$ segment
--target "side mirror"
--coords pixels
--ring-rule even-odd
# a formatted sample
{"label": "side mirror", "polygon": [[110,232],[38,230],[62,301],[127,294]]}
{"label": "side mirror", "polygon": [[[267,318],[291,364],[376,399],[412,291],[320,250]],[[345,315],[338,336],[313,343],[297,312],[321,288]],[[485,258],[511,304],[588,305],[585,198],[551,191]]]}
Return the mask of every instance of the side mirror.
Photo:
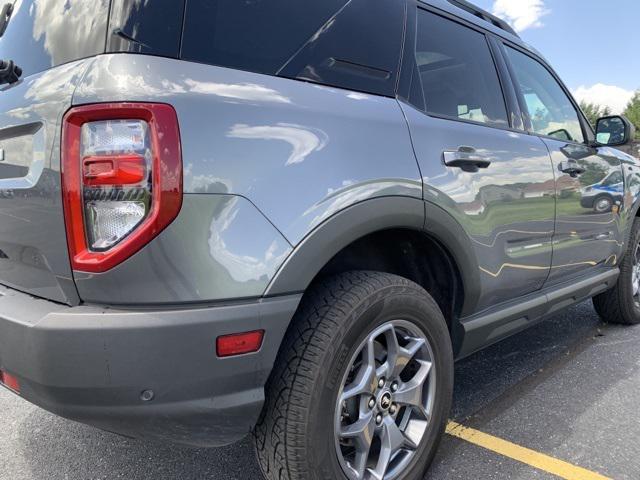
{"label": "side mirror", "polygon": [[605,146],[619,146],[626,145],[635,139],[635,127],[625,116],[610,116],[598,119],[596,127],[596,140],[598,144]]}

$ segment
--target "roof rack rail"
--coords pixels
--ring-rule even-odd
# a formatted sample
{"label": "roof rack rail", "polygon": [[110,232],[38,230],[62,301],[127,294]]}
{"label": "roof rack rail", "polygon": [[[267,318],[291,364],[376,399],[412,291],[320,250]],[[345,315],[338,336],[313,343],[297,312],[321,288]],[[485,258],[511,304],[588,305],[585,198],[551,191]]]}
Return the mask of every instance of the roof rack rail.
{"label": "roof rack rail", "polygon": [[483,20],[488,22],[501,29],[506,31],[519,38],[519,36],[513,28],[504,20],[480,8],[466,0],[447,0],[452,4]]}

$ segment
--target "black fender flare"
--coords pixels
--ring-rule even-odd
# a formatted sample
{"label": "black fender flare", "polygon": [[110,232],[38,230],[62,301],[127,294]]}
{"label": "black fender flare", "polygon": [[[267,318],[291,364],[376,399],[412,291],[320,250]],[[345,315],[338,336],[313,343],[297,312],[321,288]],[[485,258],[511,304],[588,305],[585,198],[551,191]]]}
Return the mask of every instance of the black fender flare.
{"label": "black fender flare", "polygon": [[338,212],[318,226],[301,240],[276,273],[264,292],[265,297],[304,292],[316,276],[329,261],[342,250],[354,242],[370,234],[389,229],[400,228],[424,232],[439,242],[451,255],[462,279],[464,302],[461,314],[464,316],[473,311],[480,294],[480,273],[474,249],[468,236],[459,223],[449,214],[440,207],[413,197],[390,196],[375,198],[358,203]]}

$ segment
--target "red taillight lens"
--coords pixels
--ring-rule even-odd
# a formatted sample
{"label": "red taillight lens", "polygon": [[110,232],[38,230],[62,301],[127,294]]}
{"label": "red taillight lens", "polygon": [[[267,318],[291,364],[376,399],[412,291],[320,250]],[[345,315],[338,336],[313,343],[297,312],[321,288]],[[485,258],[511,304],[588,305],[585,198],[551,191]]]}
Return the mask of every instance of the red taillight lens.
{"label": "red taillight lens", "polygon": [[0,383],[17,393],[20,393],[20,385],[18,379],[14,376],[0,370]]}
{"label": "red taillight lens", "polygon": [[83,159],[83,186],[119,186],[139,184],[147,179],[147,166],[145,157],[141,155],[115,155],[110,157],[96,156],[90,156]]}
{"label": "red taillight lens", "polygon": [[261,348],[264,335],[264,330],[258,330],[256,331],[222,336],[217,338],[217,355],[220,357],[226,357],[250,353],[257,352]]}
{"label": "red taillight lens", "polygon": [[163,104],[123,103],[90,105],[72,108],[64,118],[62,152],[63,199],[68,242],[73,269],[78,271],[103,272],[112,268],[134,254],[155,237],[177,217],[182,203],[182,165],[180,139],[177,116],[173,107]]}

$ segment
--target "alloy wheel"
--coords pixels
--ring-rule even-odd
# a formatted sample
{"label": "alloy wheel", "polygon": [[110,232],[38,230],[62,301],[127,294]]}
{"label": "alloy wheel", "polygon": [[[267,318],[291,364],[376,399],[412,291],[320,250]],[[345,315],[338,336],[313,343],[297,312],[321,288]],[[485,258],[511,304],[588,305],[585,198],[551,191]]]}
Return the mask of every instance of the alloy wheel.
{"label": "alloy wheel", "polygon": [[407,468],[415,457],[430,424],[435,398],[435,372],[432,349],[424,333],[412,323],[402,320],[395,320],[378,327],[361,342],[351,360],[342,382],[336,406],[335,431],[336,452],[345,475],[351,480],[392,480],[398,478]]}

